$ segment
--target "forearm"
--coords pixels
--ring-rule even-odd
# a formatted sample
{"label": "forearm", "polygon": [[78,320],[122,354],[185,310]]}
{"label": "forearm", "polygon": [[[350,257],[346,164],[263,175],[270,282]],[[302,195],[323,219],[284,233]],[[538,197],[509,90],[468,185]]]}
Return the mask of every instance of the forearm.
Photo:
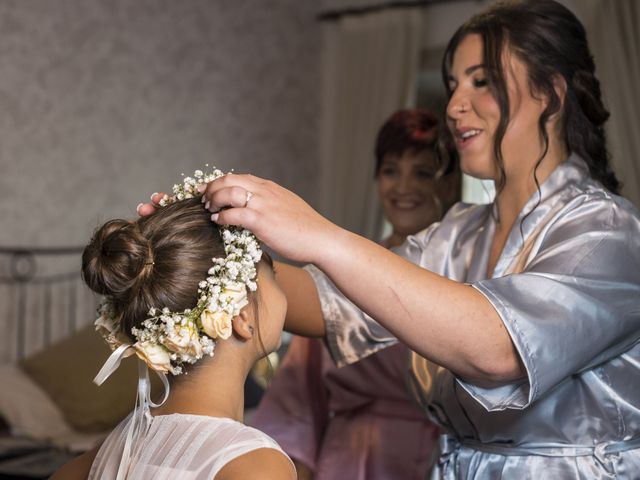
{"label": "forearm", "polygon": [[325,333],[325,325],[317,290],[311,277],[305,270],[283,263],[275,262],[276,281],[285,293],[287,300],[287,314],[285,320],[285,330],[292,333],[308,337],[323,337]]}
{"label": "forearm", "polygon": [[388,329],[413,350],[432,361],[449,369],[467,380],[486,385],[522,377],[525,373],[518,354],[502,321],[490,302],[472,286],[453,281],[412,264],[376,244],[343,229],[339,234],[327,237],[323,254],[314,260],[317,266],[326,273],[341,291],[360,308]]}

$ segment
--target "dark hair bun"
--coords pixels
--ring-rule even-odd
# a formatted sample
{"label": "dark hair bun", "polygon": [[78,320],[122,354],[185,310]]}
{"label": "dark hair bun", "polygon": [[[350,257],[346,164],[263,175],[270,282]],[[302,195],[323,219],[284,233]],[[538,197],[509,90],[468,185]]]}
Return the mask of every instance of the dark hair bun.
{"label": "dark hair bun", "polygon": [[150,243],[143,235],[137,223],[120,219],[116,219],[108,222],[98,229],[84,251],[82,259],[82,273],[85,281],[92,290],[100,294],[112,296],[117,300],[124,301],[137,293],[139,286],[152,270],[153,254]]}

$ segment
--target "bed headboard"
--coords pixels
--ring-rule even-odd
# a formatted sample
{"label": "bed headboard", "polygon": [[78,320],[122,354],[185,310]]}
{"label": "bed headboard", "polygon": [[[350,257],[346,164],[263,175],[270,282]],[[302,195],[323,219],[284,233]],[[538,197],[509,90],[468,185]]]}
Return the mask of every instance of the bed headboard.
{"label": "bed headboard", "polygon": [[0,329],[3,333],[0,337],[0,363],[12,362],[21,359],[74,332],[95,319],[95,311],[98,298],[82,282],[80,274],[82,247],[31,248],[9,247],[0,247]]}

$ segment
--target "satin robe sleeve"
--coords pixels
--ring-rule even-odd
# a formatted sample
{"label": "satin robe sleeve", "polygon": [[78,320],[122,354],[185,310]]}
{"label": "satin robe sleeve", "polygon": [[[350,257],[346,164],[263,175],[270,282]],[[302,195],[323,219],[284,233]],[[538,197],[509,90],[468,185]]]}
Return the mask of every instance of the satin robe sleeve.
{"label": "satin robe sleeve", "polygon": [[615,202],[609,197],[602,195],[591,198],[587,195],[576,199],[551,221],[537,237],[521,272],[476,282],[472,285],[489,300],[500,316],[526,368],[526,379],[496,388],[483,388],[457,380],[488,411],[525,408],[569,376],[577,375],[627,351],[640,338],[640,229],[638,219],[622,200]]}
{"label": "satin robe sleeve", "polygon": [[362,311],[342,294],[329,278],[321,271],[313,265],[308,265],[303,268],[310,274],[316,286],[320,300],[326,331],[326,340],[327,346],[337,366],[340,367],[353,363],[387,347],[397,343],[397,339],[387,330]]}
{"label": "satin robe sleeve", "polygon": [[[331,280],[321,271],[313,265],[308,265],[303,268],[310,274],[317,288],[326,327],[326,339],[329,350],[338,367],[353,363],[374,353],[397,343],[397,338],[344,296]],[[411,243],[403,247],[409,251],[393,250],[410,259],[410,250],[420,250],[422,245],[427,242],[437,224],[433,224],[425,230],[416,235]]]}

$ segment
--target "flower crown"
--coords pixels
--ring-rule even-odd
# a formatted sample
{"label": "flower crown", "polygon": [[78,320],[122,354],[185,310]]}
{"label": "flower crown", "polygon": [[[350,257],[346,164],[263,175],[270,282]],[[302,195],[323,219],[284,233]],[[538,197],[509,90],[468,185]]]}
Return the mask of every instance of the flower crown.
{"label": "flower crown", "polygon": [[[232,332],[232,320],[248,303],[248,290],[253,291],[257,289],[256,279],[257,275],[256,264],[260,261],[262,253],[258,239],[248,230],[232,226],[220,226],[226,258],[212,258],[213,265],[208,272],[208,277],[199,283],[197,304],[194,308],[172,313],[168,308],[151,308],[148,313],[149,317],[142,322],[141,328],[132,328],[131,332],[137,341],[132,345],[137,356],[152,369],[163,373],[182,374],[184,364],[193,364],[206,355],[213,356],[216,339],[228,339]],[[98,317],[95,323],[96,329],[105,339],[113,351],[132,342],[123,331],[120,318],[116,314],[112,298],[106,296],[98,308]],[[186,199],[201,196],[197,188],[225,174],[215,167],[212,172],[207,174],[200,170],[196,170],[193,177],[185,177],[182,184],[173,185],[173,195],[165,195],[158,204],[162,207]]]}

